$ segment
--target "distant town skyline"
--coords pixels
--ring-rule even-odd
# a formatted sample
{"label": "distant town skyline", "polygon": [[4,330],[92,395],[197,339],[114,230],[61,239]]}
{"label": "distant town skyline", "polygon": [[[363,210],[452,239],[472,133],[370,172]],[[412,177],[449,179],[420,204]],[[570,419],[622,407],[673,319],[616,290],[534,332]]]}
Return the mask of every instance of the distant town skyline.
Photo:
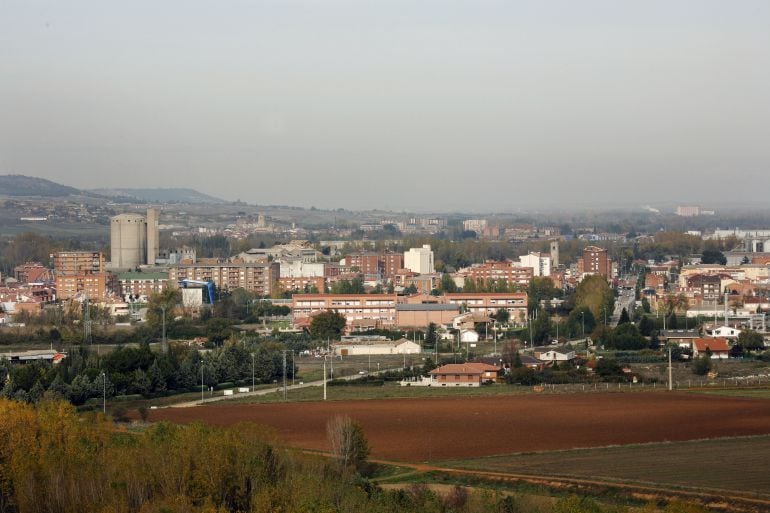
{"label": "distant town skyline", "polygon": [[51,0],[13,0],[3,2],[0,32],[0,172],[42,177],[82,189],[121,187],[188,187],[231,201],[327,208],[486,212],[573,206],[676,203],[705,206],[726,201],[765,202],[770,179],[770,65],[770,3],[758,0],[737,3],[713,0],[613,2],[609,0],[567,1],[370,1],[335,0],[235,1],[222,4],[200,1],[110,3],[86,0],[74,6]]}

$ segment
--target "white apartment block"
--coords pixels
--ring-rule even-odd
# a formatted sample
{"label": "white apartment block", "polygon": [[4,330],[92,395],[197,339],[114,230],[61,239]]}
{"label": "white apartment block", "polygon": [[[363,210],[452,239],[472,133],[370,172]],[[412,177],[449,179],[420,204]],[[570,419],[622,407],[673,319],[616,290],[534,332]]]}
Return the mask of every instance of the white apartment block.
{"label": "white apartment block", "polygon": [[473,231],[477,233],[483,232],[486,228],[488,223],[486,219],[471,219],[463,221],[463,227],[464,231]]}
{"label": "white apartment block", "polygon": [[409,270],[421,274],[430,274],[435,272],[434,263],[434,256],[432,251],[430,245],[423,245],[422,248],[411,248],[404,253],[404,267]]}
{"label": "white apartment block", "polygon": [[551,259],[550,255],[545,255],[541,253],[533,253],[519,257],[519,265],[522,267],[531,267],[533,270],[533,276],[540,277],[546,277],[551,275]]}

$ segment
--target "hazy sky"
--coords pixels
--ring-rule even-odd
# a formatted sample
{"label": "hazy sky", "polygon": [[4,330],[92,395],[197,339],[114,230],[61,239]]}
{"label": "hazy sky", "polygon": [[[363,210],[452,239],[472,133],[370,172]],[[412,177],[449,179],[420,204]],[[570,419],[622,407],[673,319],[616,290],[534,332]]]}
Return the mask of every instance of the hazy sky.
{"label": "hazy sky", "polygon": [[151,0],[0,0],[0,172],[35,175],[79,187],[190,187],[228,199],[303,206],[427,210],[514,210],[521,206],[587,204],[628,198],[633,205],[668,200],[705,204],[715,200],[767,200],[770,189],[770,0],[531,0],[425,0]]}

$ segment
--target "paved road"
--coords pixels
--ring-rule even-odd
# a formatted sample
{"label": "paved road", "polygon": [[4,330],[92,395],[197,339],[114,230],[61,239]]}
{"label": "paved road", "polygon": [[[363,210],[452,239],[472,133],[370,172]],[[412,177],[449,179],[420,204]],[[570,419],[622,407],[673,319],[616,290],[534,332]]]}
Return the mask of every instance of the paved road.
{"label": "paved road", "polygon": [[[202,400],[198,400],[171,404],[163,407],[181,408],[198,406],[203,404],[225,400],[230,400],[248,397],[265,395],[279,393],[283,390],[283,386],[279,385],[248,392],[240,393],[235,393],[231,396],[224,396],[222,391],[216,391],[217,395],[206,397]],[[312,387],[316,387],[323,386],[323,379],[317,381],[298,383],[291,385],[287,384],[286,391]],[[362,377],[359,373],[340,377],[334,379],[349,380],[353,380]],[[371,375],[377,375],[392,370],[400,370],[398,369],[381,369],[383,370],[371,372]]]}
{"label": "paved road", "polygon": [[615,303],[615,310],[610,320],[610,326],[616,327],[623,309],[625,307],[630,317],[633,313],[635,302],[635,290],[628,290],[622,289]]}

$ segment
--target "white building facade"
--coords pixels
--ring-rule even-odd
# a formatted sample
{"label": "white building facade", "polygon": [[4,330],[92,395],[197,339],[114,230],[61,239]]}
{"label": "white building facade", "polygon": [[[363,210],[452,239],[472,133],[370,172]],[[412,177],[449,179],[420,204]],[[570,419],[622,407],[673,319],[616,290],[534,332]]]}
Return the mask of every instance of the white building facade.
{"label": "white building facade", "polygon": [[435,272],[434,265],[434,256],[432,251],[430,245],[423,245],[422,248],[411,248],[404,253],[404,267],[409,270],[421,274],[430,274]]}
{"label": "white building facade", "polygon": [[529,267],[533,268],[533,276],[540,277],[546,277],[551,275],[551,258],[549,255],[545,255],[541,253],[530,253],[527,255],[519,256],[520,267]]}

